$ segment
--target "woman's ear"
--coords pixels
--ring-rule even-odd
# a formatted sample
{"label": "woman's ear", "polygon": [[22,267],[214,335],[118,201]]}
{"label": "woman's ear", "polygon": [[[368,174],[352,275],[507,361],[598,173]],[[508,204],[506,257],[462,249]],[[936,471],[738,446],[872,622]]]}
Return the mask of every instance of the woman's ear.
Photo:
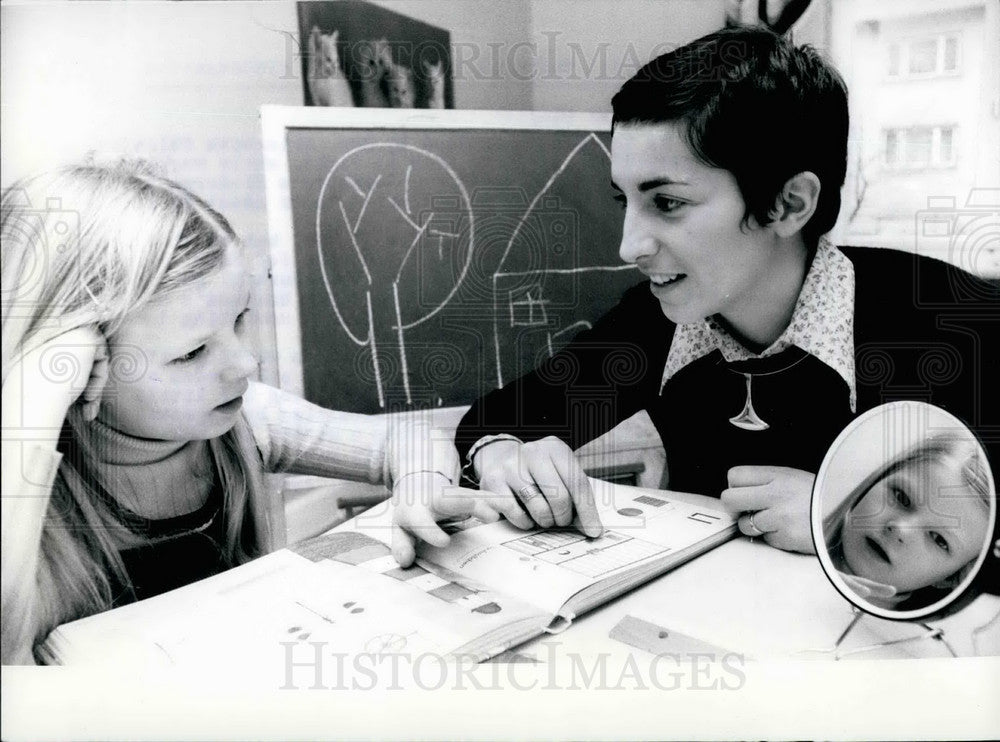
{"label": "woman's ear", "polygon": [[816,210],[821,188],[820,180],[813,172],[805,171],[793,176],[786,181],[777,197],[774,205],[769,214],[772,220],[769,225],[780,237],[792,237],[803,229]]}

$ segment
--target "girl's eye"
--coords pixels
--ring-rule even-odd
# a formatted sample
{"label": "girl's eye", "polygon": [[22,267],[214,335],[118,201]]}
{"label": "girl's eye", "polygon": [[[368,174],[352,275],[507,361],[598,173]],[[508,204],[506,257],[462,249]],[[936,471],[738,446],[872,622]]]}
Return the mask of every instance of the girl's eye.
{"label": "girl's eye", "polygon": [[189,352],[171,361],[171,363],[184,363],[192,361],[200,355],[206,349],[206,345],[202,345]]}
{"label": "girl's eye", "polygon": [[627,200],[624,194],[619,193],[613,197],[614,201],[618,204],[620,208],[624,210],[627,205]]}
{"label": "girl's eye", "polygon": [[932,531],[929,535],[937,547],[941,549],[946,553],[950,553],[950,545],[945,537],[936,531]]}
{"label": "girl's eye", "polygon": [[892,495],[896,502],[902,507],[909,508],[911,504],[911,501],[908,495],[902,490],[898,488],[893,488]]}
{"label": "girl's eye", "polygon": [[654,204],[657,210],[663,213],[670,213],[676,211],[679,207],[683,206],[683,202],[677,199],[663,195],[659,195],[654,198]]}

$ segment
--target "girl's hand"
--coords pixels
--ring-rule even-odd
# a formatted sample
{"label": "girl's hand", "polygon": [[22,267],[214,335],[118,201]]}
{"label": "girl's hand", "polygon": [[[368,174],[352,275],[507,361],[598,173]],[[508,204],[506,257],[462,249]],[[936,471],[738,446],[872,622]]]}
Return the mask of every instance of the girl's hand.
{"label": "girl's hand", "polygon": [[571,448],[560,439],[551,436],[530,443],[508,440],[497,440],[486,445],[475,453],[474,465],[482,489],[491,492],[489,500],[491,507],[504,515],[512,524],[521,529],[561,527],[572,525],[589,537],[599,537],[603,532],[589,481]]}
{"label": "girl's hand", "polygon": [[859,597],[866,600],[879,599],[886,600],[896,596],[897,592],[894,586],[882,583],[862,577],[841,572],[839,574],[847,586]]}
{"label": "girl's hand", "polygon": [[500,517],[485,501],[481,492],[451,485],[447,477],[437,472],[422,471],[405,475],[396,482],[392,494],[393,508],[392,552],[395,559],[403,567],[411,566],[415,558],[416,541],[423,541],[437,547],[445,547],[451,538],[438,526],[438,520],[465,519],[473,516],[484,522],[495,522]]}
{"label": "girl's hand", "polygon": [[103,336],[95,327],[85,327],[66,332],[30,349],[10,365],[2,389],[3,454],[2,461],[2,519],[1,558],[2,610],[4,623],[2,657],[4,663],[32,663],[32,651],[44,613],[39,607],[42,601],[38,591],[37,577],[42,535],[59,458],[54,453],[67,412],[76,401],[81,399],[87,419],[95,417],[108,372],[108,351]]}
{"label": "girl's hand", "polygon": [[728,471],[729,488],[721,494],[722,503],[732,512],[741,514],[738,521],[740,531],[751,537],[761,537],[769,544],[781,549],[811,554],[815,552],[811,535],[810,518],[811,495],[815,474],[789,467],[769,466],[737,466]]}
{"label": "girl's hand", "polygon": [[73,404],[80,401],[85,419],[90,420],[96,418],[102,394],[108,378],[108,348],[104,337],[95,326],[77,328],[59,335],[28,351],[13,366],[4,385],[4,406],[15,405],[20,427],[33,428],[61,427],[66,414]]}

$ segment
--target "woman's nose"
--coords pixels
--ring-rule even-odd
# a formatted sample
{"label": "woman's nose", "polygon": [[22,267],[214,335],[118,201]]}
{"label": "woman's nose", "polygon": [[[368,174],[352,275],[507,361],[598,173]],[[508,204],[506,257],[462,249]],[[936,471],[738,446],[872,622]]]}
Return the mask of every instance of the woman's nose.
{"label": "woman's nose", "polygon": [[636,263],[643,258],[653,257],[659,249],[659,244],[655,237],[643,228],[636,219],[626,216],[619,253],[622,260],[627,263]]}

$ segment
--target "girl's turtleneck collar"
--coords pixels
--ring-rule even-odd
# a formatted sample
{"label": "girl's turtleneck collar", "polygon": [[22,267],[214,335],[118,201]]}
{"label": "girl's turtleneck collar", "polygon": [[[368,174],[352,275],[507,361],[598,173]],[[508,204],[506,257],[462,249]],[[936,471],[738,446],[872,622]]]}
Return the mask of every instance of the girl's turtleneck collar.
{"label": "girl's turtleneck collar", "polygon": [[74,407],[67,417],[79,440],[86,446],[87,454],[95,460],[104,464],[131,466],[157,463],[177,454],[181,449],[192,444],[203,444],[205,441],[175,441],[140,438],[113,428],[99,419],[85,422],[79,409]]}
{"label": "girl's turtleneck collar", "polygon": [[86,460],[86,465],[118,503],[142,518],[153,520],[166,519],[193,512],[204,506],[214,483],[213,467],[207,441],[168,441],[139,438],[120,431],[99,420],[85,421],[78,407],[74,407],[68,415],[67,420]]}

